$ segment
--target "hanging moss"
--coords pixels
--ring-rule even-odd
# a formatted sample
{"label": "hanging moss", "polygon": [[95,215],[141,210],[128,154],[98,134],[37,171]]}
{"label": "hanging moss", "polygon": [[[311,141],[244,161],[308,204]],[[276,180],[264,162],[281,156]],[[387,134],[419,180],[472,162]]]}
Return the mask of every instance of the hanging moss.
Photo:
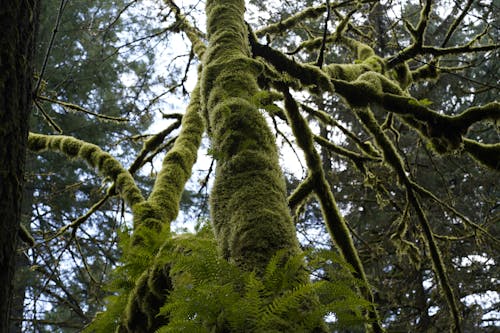
{"label": "hanging moss", "polygon": [[448,153],[460,149],[463,143],[462,137],[466,134],[470,126],[477,122],[486,120],[497,121],[500,117],[500,103],[496,102],[489,103],[483,106],[471,107],[460,114],[455,116],[451,116],[443,115],[430,109],[423,103],[413,98],[392,93],[384,93],[379,101],[382,106],[396,114],[403,115],[402,119],[409,125],[418,130],[420,134],[432,144],[432,148],[437,152],[441,154]]}
{"label": "hanging moss", "polygon": [[356,109],[356,114],[367,129],[374,137],[377,144],[383,153],[384,159],[394,170],[397,173],[399,180],[406,188],[409,204],[411,204],[415,211],[423,231],[434,271],[438,277],[443,292],[451,313],[456,328],[460,328],[461,317],[457,301],[447,275],[446,268],[442,258],[441,253],[437,245],[428,220],[420,204],[420,201],[414,191],[413,184],[408,176],[405,168],[405,164],[395,147],[380,127],[371,110],[368,107]]}

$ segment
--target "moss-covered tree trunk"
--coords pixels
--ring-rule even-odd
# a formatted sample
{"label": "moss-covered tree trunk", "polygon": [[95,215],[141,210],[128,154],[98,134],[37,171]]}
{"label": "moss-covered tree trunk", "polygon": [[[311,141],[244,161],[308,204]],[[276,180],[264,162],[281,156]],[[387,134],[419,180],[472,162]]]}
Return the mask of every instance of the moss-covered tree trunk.
{"label": "moss-covered tree trunk", "polygon": [[32,70],[31,66],[37,7],[37,0],[0,0],[0,7],[0,162],[0,333],[8,331],[16,248],[17,242],[17,235],[20,223],[21,203],[25,155],[28,132],[28,116],[30,111]]}
{"label": "moss-covered tree trunk", "polygon": [[216,238],[223,255],[244,269],[262,271],[272,256],[280,249],[288,249],[291,253],[298,252],[298,244],[286,200],[285,183],[279,164],[275,141],[263,117],[253,102],[258,89],[256,82],[256,77],[261,69],[259,63],[249,57],[248,33],[243,17],[246,3],[242,0],[221,1],[213,0],[206,3],[207,25],[209,44],[204,60],[202,79],[202,100],[213,153],[217,161],[216,177],[211,198],[211,212]]}

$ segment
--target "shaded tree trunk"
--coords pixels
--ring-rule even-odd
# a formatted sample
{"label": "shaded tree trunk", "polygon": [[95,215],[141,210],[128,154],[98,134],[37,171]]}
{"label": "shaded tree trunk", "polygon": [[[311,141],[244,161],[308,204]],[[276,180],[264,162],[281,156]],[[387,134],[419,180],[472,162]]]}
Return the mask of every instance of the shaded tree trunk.
{"label": "shaded tree trunk", "polygon": [[12,300],[12,285],[15,268],[16,249],[20,222],[23,178],[28,130],[28,118],[30,110],[32,70],[31,65],[34,46],[35,27],[38,0],[0,0],[0,30],[2,34],[0,38],[0,183],[0,333],[8,332],[9,326],[10,309]]}
{"label": "shaded tree trunk", "polygon": [[[16,254],[15,273],[13,287],[13,295],[10,312],[10,326],[9,333],[21,333],[24,314],[24,305],[26,289],[28,285],[28,277],[27,277],[30,265],[30,261],[26,254],[20,251]],[[28,227],[32,213],[33,195],[33,186],[25,179],[22,201],[22,211],[20,220],[27,228],[30,233],[30,231]],[[33,163],[34,157],[27,156],[25,167],[25,171],[33,170]],[[25,245],[21,243],[22,244],[18,244],[18,251]]]}
{"label": "shaded tree trunk", "polygon": [[26,279],[22,278],[21,276],[29,267],[30,262],[29,261],[25,254],[21,252],[22,253],[17,253],[15,261],[15,277],[13,285],[12,298],[10,309],[10,324],[9,333],[21,333],[24,315],[24,304],[26,288]]}

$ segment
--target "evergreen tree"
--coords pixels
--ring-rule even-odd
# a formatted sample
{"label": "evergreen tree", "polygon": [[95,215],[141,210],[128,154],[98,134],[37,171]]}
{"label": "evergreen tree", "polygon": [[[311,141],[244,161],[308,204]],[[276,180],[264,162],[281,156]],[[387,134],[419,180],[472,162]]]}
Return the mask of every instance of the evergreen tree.
{"label": "evergreen tree", "polygon": [[[188,60],[198,59],[198,81],[190,96],[178,136],[169,147],[153,185],[140,188],[133,175],[137,167],[125,168],[102,147],[68,135],[29,134],[29,149],[38,154],[48,149],[88,163],[109,180],[108,193],[119,195],[132,215],[132,225],[120,227],[121,257],[109,279],[110,296],[87,331],[148,332],[210,331],[221,332],[321,332],[342,330],[397,331],[427,331],[447,329],[456,333],[495,328],[496,322],[481,314],[498,305],[472,305],[468,298],[493,291],[495,264],[485,265],[476,281],[479,262],[492,262],[498,249],[497,182],[499,147],[496,123],[500,117],[495,78],[487,73],[499,65],[494,60],[498,52],[495,3],[470,2],[446,12],[448,1],[400,1],[288,2],[278,7],[259,1],[206,1],[206,30],[193,16],[201,9],[196,6],[181,8],[169,0],[160,12],[167,28],[161,31],[169,38],[180,31],[190,49]],[[176,234],[171,228],[205,132],[211,145],[207,152],[216,160],[214,183],[211,190],[209,223],[202,223],[194,234]],[[301,149],[306,173],[301,179],[290,179],[286,188],[274,135],[296,150]],[[167,130],[145,141],[136,161],[155,151],[172,133]],[[243,17],[246,7],[274,14],[247,23]],[[319,236],[300,245],[294,229],[304,230],[305,240],[316,230]]]}
{"label": "evergreen tree", "polygon": [[0,139],[1,144],[0,153],[0,289],[0,332],[7,332],[9,328],[9,318],[11,309],[13,290],[13,280],[15,268],[15,256],[17,244],[17,233],[22,234],[28,243],[34,242],[25,229],[21,229],[20,224],[23,179],[28,130],[28,120],[30,111],[32,90],[32,65],[35,40],[35,33],[38,17],[38,1],[1,1],[0,6],[0,26],[3,32],[0,41]]}
{"label": "evergreen tree", "polygon": [[[132,164],[131,152],[140,149],[138,134],[143,133],[151,123],[152,116],[150,110],[140,110],[151,97],[151,88],[158,82],[147,72],[154,59],[152,52],[135,61],[127,57],[132,52],[129,46],[120,47],[119,43],[130,43],[135,47],[148,45],[148,40],[118,40],[118,34],[140,33],[147,36],[156,34],[155,27],[136,16],[132,21],[123,10],[127,8],[124,2],[94,1],[90,7],[86,1],[43,1],[41,11],[39,35],[35,60],[36,76],[42,77],[31,122],[31,130],[44,133],[62,133],[79,137],[111,150],[122,150],[121,162]],[[103,289],[103,282],[119,256],[114,239],[122,219],[119,200],[102,201],[106,194],[102,189],[102,180],[90,172],[81,172],[87,168],[81,161],[67,161],[54,154],[40,158],[29,153],[27,163],[23,224],[29,227],[37,243],[35,247],[29,250],[22,244],[18,258],[17,291],[15,296],[16,310],[11,316],[12,332],[23,330],[50,331],[73,331],[89,322],[95,313],[102,308],[102,300],[107,294]],[[140,78],[139,84],[126,85],[122,80],[123,75]],[[100,204],[101,210],[82,218],[96,202]],[[149,178],[138,174],[138,179],[142,186],[148,186]],[[83,230],[79,227],[85,223],[89,227]]]}

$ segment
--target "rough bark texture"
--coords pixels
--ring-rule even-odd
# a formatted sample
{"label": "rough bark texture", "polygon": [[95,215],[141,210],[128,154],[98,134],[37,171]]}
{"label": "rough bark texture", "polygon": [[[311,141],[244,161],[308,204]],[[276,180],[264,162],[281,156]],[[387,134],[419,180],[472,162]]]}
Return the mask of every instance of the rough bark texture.
{"label": "rough bark texture", "polygon": [[9,328],[9,320],[12,295],[12,282],[14,274],[17,237],[20,222],[22,190],[26,145],[28,133],[28,116],[30,111],[32,70],[31,66],[37,8],[37,0],[0,0],[0,29],[2,33],[0,37],[0,201],[0,333],[7,332]]}

